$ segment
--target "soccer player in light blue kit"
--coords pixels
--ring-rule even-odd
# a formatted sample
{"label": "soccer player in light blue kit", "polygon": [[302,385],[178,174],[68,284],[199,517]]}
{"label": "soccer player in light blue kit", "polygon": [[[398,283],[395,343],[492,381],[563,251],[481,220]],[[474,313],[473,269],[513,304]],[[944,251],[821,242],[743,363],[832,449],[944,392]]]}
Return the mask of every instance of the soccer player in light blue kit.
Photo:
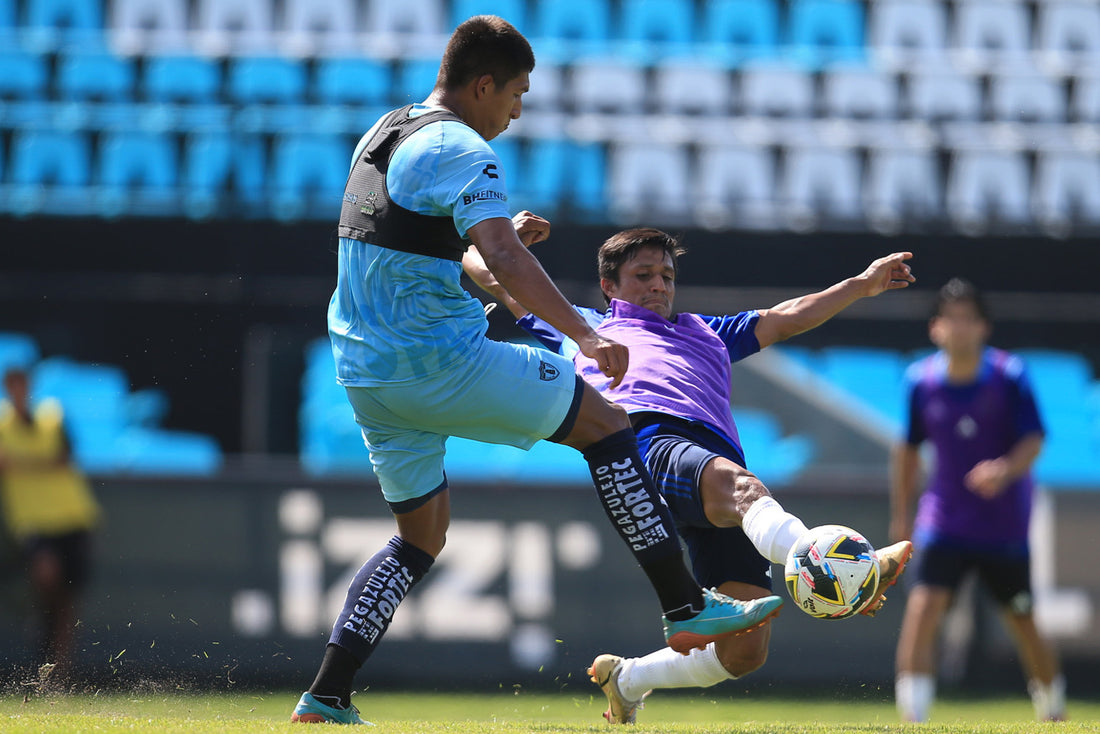
{"label": "soccer player in light blue kit", "polygon": [[582,450],[606,514],[651,581],[662,605],[667,643],[680,653],[764,624],[783,604],[777,595],[745,602],[700,587],[686,568],[669,511],[642,464],[628,416],[575,376],[571,360],[525,346],[489,341],[483,306],[459,285],[463,261],[474,254],[515,297],[578,343],[580,348],[615,385],[623,379],[629,361],[627,348],[598,334],[571,308],[524,245],[546,238],[550,224],[528,212],[509,218],[504,173],[488,142],[518,117],[535,58],[527,41],[513,26],[495,16],[477,16],[459,25],[447,44],[435,88],[425,102],[390,112],[365,135],[356,150],[344,194],[340,222],[338,283],[329,307],[329,329],[340,383],[345,387],[385,497],[396,518],[397,535],[356,573],[315,680],[296,706],[291,721],[362,723],[350,699],[354,675],[375,649],[405,594],[426,574],[443,547],[449,519],[449,491],[443,463],[445,441],[450,435],[528,448],[542,438]]}
{"label": "soccer player in light blue kit", "polygon": [[[896,701],[900,716],[907,721],[926,721],[934,695],[936,643],[941,622],[964,575],[975,571],[996,600],[1020,652],[1038,720],[1061,720],[1065,713],[1064,682],[1056,656],[1035,625],[1030,584],[1028,535],[1033,491],[1031,468],[1041,449],[1044,434],[1036,403],[1020,358],[986,345],[992,327],[982,297],[971,283],[954,278],[941,289],[928,333],[939,351],[911,366],[907,373],[909,417],[906,439],[895,448],[892,459],[891,537],[912,537],[916,546],[912,587],[907,603],[897,650]],[[913,517],[920,466],[920,446],[927,441],[934,451],[933,469]]]}
{"label": "soccer player in light blue kit", "polygon": [[[637,228],[615,234],[598,249],[600,286],[609,305],[608,311],[577,308],[599,332],[631,348],[632,370],[619,385],[609,380],[561,332],[529,312],[480,268],[468,267],[478,284],[503,302],[524,327],[555,352],[573,355],[580,375],[630,413],[646,465],[669,504],[679,533],[687,546],[697,580],[738,599],[755,599],[771,594],[770,563],[783,563],[791,546],[808,529],[800,519],[784,510],[747,466],[730,409],[730,365],[770,345],[820,325],[858,299],[907,286],[914,279],[906,262],[911,253],[897,253],[875,260],[864,272],[826,289],[772,307],[725,316],[673,313],[677,260],[683,249],[675,238],[655,228]],[[770,625],[745,635],[720,639],[683,657],[663,648],[639,659],[599,654],[588,671],[610,702],[604,717],[612,724],[633,723],[644,696],[653,688],[705,687],[748,674],[763,665],[767,655]],[[858,606],[862,614],[873,615],[882,605],[885,590],[898,579],[912,550],[906,539],[878,551],[879,583]]]}

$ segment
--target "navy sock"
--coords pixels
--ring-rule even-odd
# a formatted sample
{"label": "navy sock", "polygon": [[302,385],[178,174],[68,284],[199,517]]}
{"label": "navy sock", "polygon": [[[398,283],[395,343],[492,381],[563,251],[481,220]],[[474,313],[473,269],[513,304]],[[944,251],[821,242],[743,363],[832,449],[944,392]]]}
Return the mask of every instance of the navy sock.
{"label": "navy sock", "polygon": [[[427,573],[434,561],[430,554],[395,536],[387,545],[364,564],[356,574],[350,586],[345,604],[334,625],[330,640],[329,651],[335,645],[349,654],[355,665],[350,671],[345,657],[336,652],[331,665],[331,674],[323,676],[319,673],[322,692],[350,690],[355,670],[363,665],[379,643],[400,603],[411,588]],[[326,649],[326,662],[331,657]],[[326,672],[324,662],[321,673]]]}
{"label": "navy sock", "polygon": [[686,619],[702,609],[701,589],[684,564],[680,545],[669,508],[657,490],[641,460],[633,430],[623,429],[587,447],[582,453],[589,465],[600,500],[611,522],[646,573],[658,596],[663,610],[672,619]]}

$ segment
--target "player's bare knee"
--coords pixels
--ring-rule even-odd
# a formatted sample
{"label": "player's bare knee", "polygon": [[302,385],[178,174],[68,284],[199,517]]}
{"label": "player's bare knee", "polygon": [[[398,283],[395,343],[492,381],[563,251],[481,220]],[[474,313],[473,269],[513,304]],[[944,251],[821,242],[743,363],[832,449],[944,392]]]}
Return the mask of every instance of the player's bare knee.
{"label": "player's bare knee", "polygon": [[630,418],[625,409],[618,405],[610,403],[593,391],[591,395],[585,394],[574,428],[562,443],[582,450],[594,443],[613,434],[631,428]]}
{"label": "player's bare knee", "polygon": [[757,670],[765,664],[768,652],[766,643],[757,638],[757,633],[751,633],[744,636],[721,641],[716,648],[719,660],[727,672],[733,677],[741,677]]}

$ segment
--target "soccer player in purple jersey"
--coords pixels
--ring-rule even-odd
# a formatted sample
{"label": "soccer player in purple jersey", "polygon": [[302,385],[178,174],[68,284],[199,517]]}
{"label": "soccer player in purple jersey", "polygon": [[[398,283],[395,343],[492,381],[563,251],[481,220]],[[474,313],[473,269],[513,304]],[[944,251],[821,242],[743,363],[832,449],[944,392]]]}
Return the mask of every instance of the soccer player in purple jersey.
{"label": "soccer player in purple jersey", "polygon": [[[582,353],[572,355],[581,377],[630,413],[645,463],[670,507],[679,532],[687,546],[697,580],[735,598],[750,600],[771,594],[771,563],[784,563],[788,550],[807,528],[801,520],[784,510],[755,475],[748,471],[730,410],[730,364],[771,345],[820,325],[857,300],[907,286],[915,280],[906,261],[912,253],[896,253],[874,261],[864,272],[826,289],[769,308],[716,317],[673,312],[678,258],[684,251],[676,239],[658,229],[644,228],[622,231],[606,241],[599,250],[599,276],[609,310],[578,309],[598,332],[631,348],[631,368],[620,385],[613,386]],[[608,696],[609,708],[604,715],[610,723],[632,723],[643,698],[651,689],[706,686],[746,675],[762,666],[767,656],[770,626],[742,636],[720,640],[686,656],[659,650],[637,660],[606,654],[597,657],[588,672]],[[504,303],[525,328],[559,353],[575,353],[560,333],[516,303],[490,276],[467,267],[474,280]],[[908,540],[880,550],[881,581],[861,612],[871,615],[881,607],[884,590],[898,578],[912,549]]]}
{"label": "soccer player in purple jersey", "polygon": [[[891,475],[891,538],[912,537],[918,549],[897,650],[896,704],[905,721],[926,721],[934,695],[935,647],[941,622],[963,577],[975,571],[1000,605],[1005,622],[1017,643],[1038,719],[1057,720],[1064,718],[1065,688],[1056,655],[1036,629],[1030,584],[1028,534],[1033,488],[1031,468],[1042,447],[1043,429],[1033,394],[1019,358],[986,345],[992,326],[982,298],[972,284],[954,278],[941,289],[928,334],[940,351],[912,365],[907,373],[909,416],[907,436],[893,451]],[[933,469],[913,515],[920,471],[920,446],[928,441],[934,453]]]}

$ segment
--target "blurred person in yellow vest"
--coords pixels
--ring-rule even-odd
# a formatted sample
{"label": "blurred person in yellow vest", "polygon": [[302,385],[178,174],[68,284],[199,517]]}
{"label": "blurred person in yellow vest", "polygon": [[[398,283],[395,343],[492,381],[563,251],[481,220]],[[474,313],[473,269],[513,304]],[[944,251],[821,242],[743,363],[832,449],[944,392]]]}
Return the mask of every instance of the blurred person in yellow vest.
{"label": "blurred person in yellow vest", "polygon": [[5,526],[20,549],[29,577],[35,605],[43,627],[42,653],[46,667],[41,670],[53,681],[64,681],[71,671],[76,621],[76,600],[88,577],[91,563],[91,535],[101,513],[88,483],[73,464],[70,443],[64,428],[62,407],[56,399],[47,399],[31,406],[28,375],[21,369],[8,369],[3,379],[7,399],[0,402],[0,495]]}

